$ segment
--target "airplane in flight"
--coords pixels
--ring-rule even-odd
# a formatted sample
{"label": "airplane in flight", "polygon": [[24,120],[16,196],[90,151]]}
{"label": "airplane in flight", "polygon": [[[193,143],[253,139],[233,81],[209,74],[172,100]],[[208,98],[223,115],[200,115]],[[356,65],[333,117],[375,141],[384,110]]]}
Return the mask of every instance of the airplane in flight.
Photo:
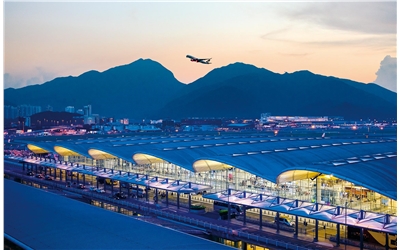
{"label": "airplane in flight", "polygon": [[185,56],[188,58],[190,58],[190,61],[200,63],[207,64],[211,64],[210,60],[213,58],[209,58],[201,59],[197,58],[190,55]]}

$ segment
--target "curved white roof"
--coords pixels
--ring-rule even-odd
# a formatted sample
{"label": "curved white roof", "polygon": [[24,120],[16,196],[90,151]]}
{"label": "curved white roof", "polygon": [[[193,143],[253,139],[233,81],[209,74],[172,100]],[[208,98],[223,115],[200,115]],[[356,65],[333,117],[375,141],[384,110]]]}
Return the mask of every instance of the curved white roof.
{"label": "curved white roof", "polygon": [[285,138],[257,135],[219,136],[197,135],[167,136],[141,136],[114,138],[103,138],[72,141],[59,141],[35,142],[29,143],[42,148],[50,149],[55,146],[63,147],[86,156],[90,158],[89,150],[93,149],[102,151],[133,163],[134,154],[145,154],[165,160],[194,172],[194,163],[200,160],[211,160],[239,168],[273,182],[280,181],[280,175],[290,170],[306,170],[333,175],[340,178],[371,189],[393,199],[397,200],[397,140],[393,138],[378,139],[374,138],[323,138],[319,137]]}

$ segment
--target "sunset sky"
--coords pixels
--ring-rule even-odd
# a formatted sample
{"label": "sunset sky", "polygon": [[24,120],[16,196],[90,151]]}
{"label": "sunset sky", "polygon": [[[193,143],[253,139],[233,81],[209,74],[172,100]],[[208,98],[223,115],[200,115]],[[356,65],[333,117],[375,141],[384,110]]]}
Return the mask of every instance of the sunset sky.
{"label": "sunset sky", "polygon": [[[12,87],[17,88],[33,84],[40,84],[58,77],[67,76],[77,76],[89,70],[103,71],[116,66],[128,64],[141,58],[157,61],[173,73],[176,78],[183,83],[190,83],[202,77],[213,69],[237,62],[251,64],[277,73],[294,72],[300,70],[308,70],[316,74],[339,77],[366,83],[375,82],[396,92],[397,52],[396,40],[397,28],[397,6],[394,0],[390,2],[269,2],[99,2],[28,2],[8,1],[4,2],[3,38],[4,52],[4,88]],[[188,54],[202,58],[212,57],[212,64],[207,65],[190,62],[185,56]]]}

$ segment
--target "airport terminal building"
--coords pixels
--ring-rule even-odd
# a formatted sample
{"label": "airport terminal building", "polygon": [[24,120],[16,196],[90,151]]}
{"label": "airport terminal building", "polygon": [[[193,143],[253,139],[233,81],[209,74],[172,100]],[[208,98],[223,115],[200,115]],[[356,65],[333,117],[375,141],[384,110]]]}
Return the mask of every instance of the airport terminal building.
{"label": "airport terminal building", "polygon": [[[189,195],[193,193],[202,193],[204,198],[238,205],[257,211],[261,214],[267,211],[291,216],[296,222],[297,231],[298,217],[313,219],[317,227],[319,222],[337,223],[339,229],[344,224],[381,233],[384,245],[391,246],[389,235],[397,235],[397,137],[362,138],[316,137],[279,137],[263,134],[231,134],[227,135],[181,134],[160,136],[144,135],[122,135],[118,137],[101,137],[82,139],[42,137],[26,141],[28,149],[36,155],[23,161],[24,168],[40,165],[56,168],[53,174],[67,177],[67,172],[76,172],[84,182],[94,182],[94,177],[101,177],[125,183],[138,184]],[[54,155],[52,159],[39,158],[50,153]]]}

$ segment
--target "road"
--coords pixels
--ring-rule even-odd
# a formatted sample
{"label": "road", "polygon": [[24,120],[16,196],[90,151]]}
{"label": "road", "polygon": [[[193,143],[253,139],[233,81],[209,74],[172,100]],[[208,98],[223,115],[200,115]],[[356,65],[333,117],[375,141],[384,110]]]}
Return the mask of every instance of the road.
{"label": "road", "polygon": [[[296,240],[293,236],[293,232],[289,232],[281,230],[278,232],[273,228],[263,226],[261,231],[259,227],[259,215],[251,212],[247,212],[247,222],[245,226],[240,218],[228,221],[220,220],[218,213],[213,210],[212,204],[207,203],[203,203],[207,208],[205,214],[194,214],[189,212],[187,198],[180,197],[180,205],[179,210],[175,204],[177,199],[176,194],[168,196],[168,207],[165,199],[161,199],[157,204],[159,209],[184,216],[186,216],[210,223],[217,224],[241,231],[281,240],[283,242],[291,243],[317,249],[327,249],[328,246],[333,248],[335,243],[325,239],[323,233],[319,232],[319,242],[313,242],[314,237],[313,226],[309,226],[299,225],[300,230]],[[27,176],[27,170],[23,171],[20,163],[11,163],[5,160],[4,165],[5,169],[20,174],[33,182],[46,183],[51,186],[51,183],[60,184],[64,187],[66,186],[65,177],[61,180],[57,179],[52,181],[45,181],[32,176]],[[149,198],[147,202],[145,198],[136,198],[128,197],[125,201],[132,203],[139,204],[143,207],[148,206],[154,207],[155,203],[153,199],[155,194],[153,190],[149,192]],[[80,191],[87,194],[88,197],[93,196],[92,194],[100,195],[108,199],[113,196],[111,190],[111,186],[104,184],[99,184],[99,187],[105,188],[106,192],[101,194],[89,190],[88,187]],[[80,197],[73,197],[74,190],[78,189],[72,185],[71,187],[61,190],[55,189],[50,191],[74,198]],[[153,223],[166,226],[173,222],[160,219],[156,216],[146,216],[141,219],[153,221]],[[196,229],[186,226],[186,232],[192,231],[201,234],[201,230]],[[201,203],[200,196],[192,196],[192,202]],[[97,186],[97,184],[93,178],[85,178],[85,182],[90,181],[92,185]],[[263,221],[273,222],[273,217],[264,215]],[[114,194],[120,190],[119,184],[113,187]],[[77,176],[68,181],[79,183]],[[336,231],[333,232],[330,228],[325,231],[334,235]],[[80,175],[79,182],[82,183],[83,179]],[[121,190],[127,193],[127,189],[121,188]],[[70,190],[70,193],[66,193],[65,190]],[[356,248],[347,246],[348,249]],[[340,247],[334,249],[340,249],[343,245]],[[181,225],[183,229],[185,227]]]}

